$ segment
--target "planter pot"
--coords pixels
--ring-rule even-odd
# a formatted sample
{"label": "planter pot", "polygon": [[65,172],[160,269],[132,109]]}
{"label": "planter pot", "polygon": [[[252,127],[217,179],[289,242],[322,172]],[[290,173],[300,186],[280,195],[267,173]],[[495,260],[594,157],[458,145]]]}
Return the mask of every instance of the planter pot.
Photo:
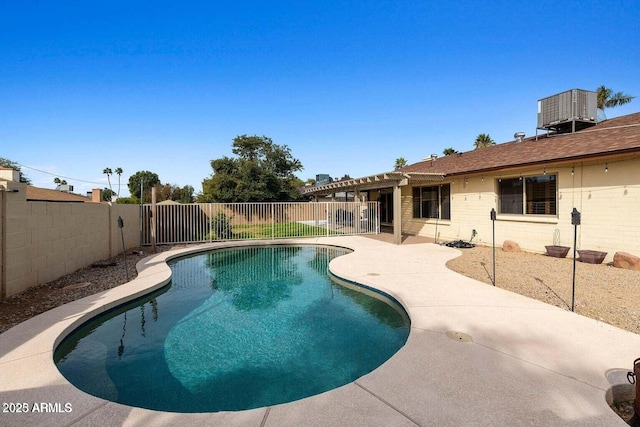
{"label": "planter pot", "polygon": [[579,256],[579,261],[592,264],[601,264],[606,256],[607,252],[596,251],[592,250],[578,250]]}
{"label": "planter pot", "polygon": [[548,256],[560,258],[565,258],[569,251],[570,247],[555,245],[548,245],[550,246],[545,246]]}

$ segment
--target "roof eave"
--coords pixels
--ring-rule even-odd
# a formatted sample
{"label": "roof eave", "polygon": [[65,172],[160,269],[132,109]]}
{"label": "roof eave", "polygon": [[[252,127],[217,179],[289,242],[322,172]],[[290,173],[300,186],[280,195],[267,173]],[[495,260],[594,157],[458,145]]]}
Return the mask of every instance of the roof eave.
{"label": "roof eave", "polygon": [[360,190],[364,191],[373,189],[384,188],[394,184],[402,186],[406,185],[410,182],[441,182],[444,178],[444,174],[436,173],[408,172],[403,172],[393,171],[364,177],[334,182],[319,186],[305,189],[304,195],[320,195],[331,194],[338,191]]}

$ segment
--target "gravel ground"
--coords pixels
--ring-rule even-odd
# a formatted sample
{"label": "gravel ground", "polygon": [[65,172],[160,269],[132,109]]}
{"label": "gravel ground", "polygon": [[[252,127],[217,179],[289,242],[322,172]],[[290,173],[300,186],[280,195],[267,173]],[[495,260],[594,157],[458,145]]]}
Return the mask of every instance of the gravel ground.
{"label": "gravel ground", "polygon": [[[127,252],[126,256],[127,271],[125,270],[125,258],[122,254],[112,259],[97,262],[90,266],[45,284],[31,289],[0,302],[0,333],[34,316],[66,303],[118,286],[127,282],[127,272],[130,280],[137,276],[135,265],[144,258],[153,254],[150,248],[145,248],[143,252],[131,251]],[[172,249],[180,246],[157,246],[158,252]]]}
{"label": "gravel ground", "polygon": [[[640,335],[640,271],[625,270],[606,264],[599,265],[576,262],[575,295],[575,311],[580,314],[618,327]],[[573,258],[556,258],[545,255],[522,252],[506,252],[496,248],[496,286],[529,297],[569,310],[572,304]],[[462,274],[488,284],[492,284],[493,266],[493,251],[491,247],[479,246],[471,249],[462,249],[463,255],[447,263],[447,267]]]}

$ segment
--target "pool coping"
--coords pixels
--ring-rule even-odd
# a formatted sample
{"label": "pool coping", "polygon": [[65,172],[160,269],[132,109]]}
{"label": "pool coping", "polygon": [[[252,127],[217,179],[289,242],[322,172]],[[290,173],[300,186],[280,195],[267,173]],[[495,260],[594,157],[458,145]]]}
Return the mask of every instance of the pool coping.
{"label": "pool coping", "polygon": [[[198,425],[383,425],[474,424],[625,425],[608,407],[604,394],[614,385],[624,387],[627,372],[640,351],[640,336],[614,327],[465,277],[447,269],[444,263],[460,254],[458,250],[429,243],[406,246],[397,246],[361,237],[332,237],[204,244],[160,253],[137,263],[138,277],[124,285],[69,303],[28,320],[0,335],[0,405],[26,403],[27,412],[0,412],[0,425],[89,425],[108,418],[110,425],[167,425],[182,422]],[[275,244],[329,245],[351,249],[352,253],[333,259],[329,270],[340,278],[376,289],[388,294],[401,303],[411,318],[411,332],[406,345],[378,369],[343,387],[294,402],[246,411],[193,414],[169,413],[125,406],[88,395],[67,382],[53,364],[53,351],[63,338],[91,317],[164,286],[170,279],[170,270],[166,262],[174,258],[213,249]]]}

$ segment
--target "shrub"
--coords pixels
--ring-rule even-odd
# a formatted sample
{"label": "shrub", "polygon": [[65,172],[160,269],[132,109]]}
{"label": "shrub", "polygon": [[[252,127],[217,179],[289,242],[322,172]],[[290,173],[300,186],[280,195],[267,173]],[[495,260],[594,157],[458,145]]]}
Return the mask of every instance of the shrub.
{"label": "shrub", "polygon": [[218,240],[222,240],[231,239],[233,235],[232,227],[230,222],[233,217],[232,216],[228,216],[223,212],[218,212],[215,216],[211,221],[213,239]]}

